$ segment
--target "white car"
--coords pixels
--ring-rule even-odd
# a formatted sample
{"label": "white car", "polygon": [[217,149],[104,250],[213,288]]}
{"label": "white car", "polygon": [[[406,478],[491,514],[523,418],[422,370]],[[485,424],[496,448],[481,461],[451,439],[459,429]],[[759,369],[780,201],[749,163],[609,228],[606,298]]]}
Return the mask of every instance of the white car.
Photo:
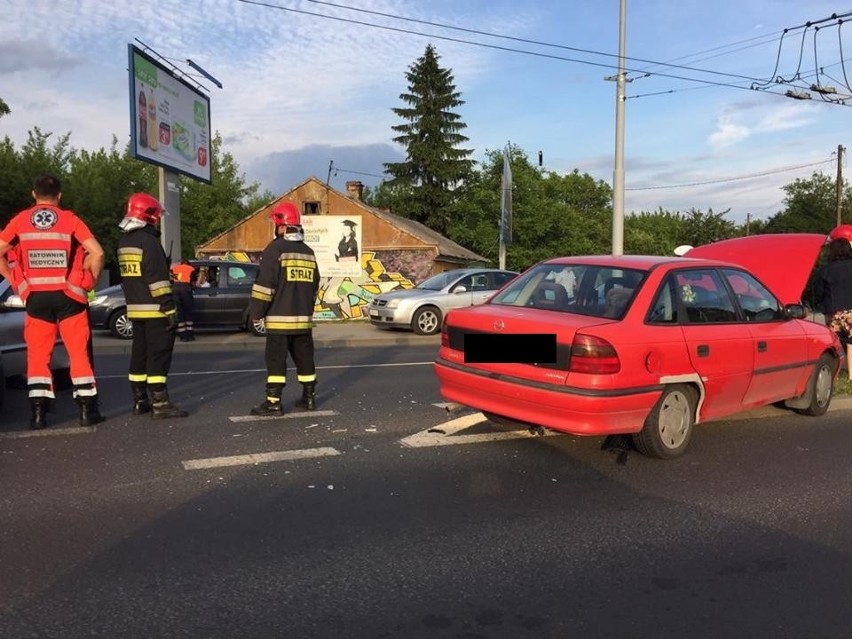
{"label": "white car", "polygon": [[[21,300],[11,289],[10,283],[0,277],[0,408],[2,408],[7,380],[15,378],[26,378],[26,345],[24,341],[24,328],[25,310]],[[59,338],[54,349],[51,364],[56,388],[65,387],[70,383],[68,354]]]}
{"label": "white car", "polygon": [[396,290],[374,296],[369,308],[369,319],[373,325],[382,328],[408,328],[421,335],[430,335],[439,333],[444,316],[450,309],[470,306],[483,303],[500,288],[517,276],[516,272],[490,268],[463,268],[449,271],[430,277],[413,288]]}

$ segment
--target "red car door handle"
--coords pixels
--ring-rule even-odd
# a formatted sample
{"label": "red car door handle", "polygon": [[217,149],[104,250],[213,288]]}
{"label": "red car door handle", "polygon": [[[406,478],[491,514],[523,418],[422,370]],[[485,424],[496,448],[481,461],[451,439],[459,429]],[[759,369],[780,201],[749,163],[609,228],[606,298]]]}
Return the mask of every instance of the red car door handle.
{"label": "red car door handle", "polygon": [[700,345],[698,346],[697,347],[697,355],[700,357],[705,357],[709,356],[710,352],[710,348],[709,345]]}
{"label": "red car door handle", "polygon": [[757,344],[757,348],[758,352],[766,352],[767,350],[767,343],[764,341],[759,341]]}

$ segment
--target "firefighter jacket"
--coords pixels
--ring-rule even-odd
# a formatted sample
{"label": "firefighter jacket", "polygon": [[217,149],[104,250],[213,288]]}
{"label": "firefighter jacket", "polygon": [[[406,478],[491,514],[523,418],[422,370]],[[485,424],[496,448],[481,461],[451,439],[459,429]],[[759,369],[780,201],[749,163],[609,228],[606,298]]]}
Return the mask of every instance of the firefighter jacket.
{"label": "firefighter jacket", "polygon": [[131,320],[139,320],[159,318],[176,313],[170,276],[169,262],[159,240],[159,231],[150,225],[125,233],[119,242],[118,251],[118,260],[127,307],[127,317]]}
{"label": "firefighter jacket", "polygon": [[282,236],[272,241],[262,253],[259,273],[251,291],[250,314],[252,319],[264,318],[267,333],[290,334],[311,333],[315,300],[319,286],[320,275],[314,251],[302,241],[295,241]]}
{"label": "firefighter jacket", "polygon": [[84,250],[81,243],[93,237],[87,225],[71,211],[47,204],[38,204],[17,214],[0,233],[0,239],[15,247],[15,266],[12,274],[13,286],[22,299],[26,300],[30,293],[38,291],[62,291],[73,300],[86,304],[88,291],[94,284],[91,274],[82,270]]}

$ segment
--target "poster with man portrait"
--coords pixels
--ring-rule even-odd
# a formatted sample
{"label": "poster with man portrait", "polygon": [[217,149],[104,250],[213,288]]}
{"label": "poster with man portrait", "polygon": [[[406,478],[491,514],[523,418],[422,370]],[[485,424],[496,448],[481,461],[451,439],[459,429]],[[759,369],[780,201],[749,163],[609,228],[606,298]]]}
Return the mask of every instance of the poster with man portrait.
{"label": "poster with man portrait", "polygon": [[302,222],[306,243],[314,250],[322,277],[359,277],[361,273],[361,216],[307,215],[302,215]]}

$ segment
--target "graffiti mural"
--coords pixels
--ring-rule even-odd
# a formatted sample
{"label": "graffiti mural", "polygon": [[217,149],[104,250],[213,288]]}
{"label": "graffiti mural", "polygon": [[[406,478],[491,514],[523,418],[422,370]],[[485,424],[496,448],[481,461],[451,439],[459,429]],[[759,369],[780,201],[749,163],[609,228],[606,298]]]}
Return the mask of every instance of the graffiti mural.
{"label": "graffiti mural", "polygon": [[362,251],[361,262],[362,275],[358,277],[338,277],[324,278],[321,282],[314,314],[315,320],[338,319],[366,319],[368,306],[376,295],[400,288],[408,289],[415,285],[401,273],[388,271],[374,251]]}
{"label": "graffiti mural", "polygon": [[[330,277],[321,279],[313,316],[315,320],[356,319],[367,319],[367,309],[374,296],[400,288],[406,289],[414,287],[415,283],[400,271],[386,269],[386,263],[405,267],[418,276],[420,281],[428,276],[432,261],[431,253],[424,251],[378,251],[363,250],[361,254],[361,277]],[[228,261],[247,261],[259,263],[260,252],[240,252],[209,255],[209,259],[220,259]]]}

